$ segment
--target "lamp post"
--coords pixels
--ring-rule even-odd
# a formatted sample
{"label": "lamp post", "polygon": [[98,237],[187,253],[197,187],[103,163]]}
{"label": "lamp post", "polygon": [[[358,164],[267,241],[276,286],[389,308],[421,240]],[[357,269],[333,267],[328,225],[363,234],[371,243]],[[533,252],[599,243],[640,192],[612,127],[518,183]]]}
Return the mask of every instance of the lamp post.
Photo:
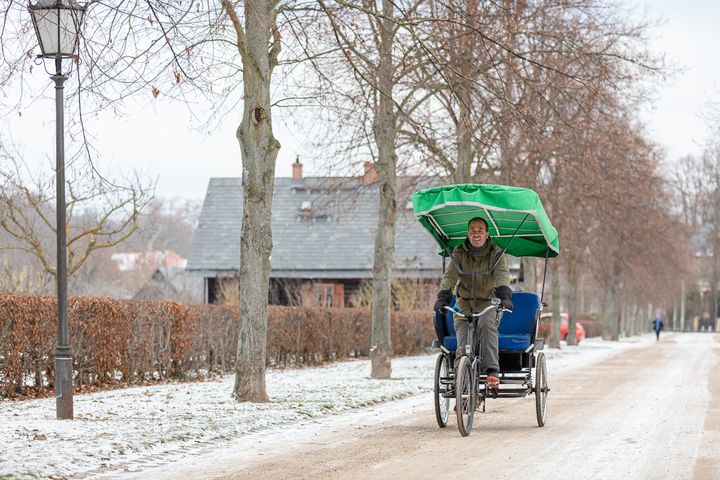
{"label": "lamp post", "polygon": [[[76,47],[85,9],[74,0],[38,0],[35,4],[29,3],[28,7],[42,53],[37,58],[54,59],[54,73],[49,74],[55,83],[56,101],[56,182],[57,198],[56,215],[57,265],[56,270],[58,342],[55,353],[55,376],[56,410],[58,419],[73,419],[73,376],[72,353],[69,342],[67,315],[67,264],[64,141],[64,121],[63,88],[69,72],[72,68],[73,56]],[[63,73],[63,60],[70,60],[69,70]]]}

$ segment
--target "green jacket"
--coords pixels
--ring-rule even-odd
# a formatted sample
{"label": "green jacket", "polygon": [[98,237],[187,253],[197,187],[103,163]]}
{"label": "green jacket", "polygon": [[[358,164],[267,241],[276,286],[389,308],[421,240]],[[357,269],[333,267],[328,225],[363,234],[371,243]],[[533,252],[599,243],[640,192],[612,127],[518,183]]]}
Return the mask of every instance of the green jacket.
{"label": "green jacket", "polygon": [[[509,286],[511,281],[506,257],[504,254],[500,259],[493,272],[489,275],[476,275],[475,286],[475,304],[471,306],[472,294],[472,275],[460,275],[454,264],[451,260],[440,285],[440,290],[456,290],[456,304],[465,312],[473,311],[478,312],[490,305],[490,301],[494,294],[495,287],[503,285]],[[491,244],[487,244],[478,251],[473,251],[467,241],[457,246],[453,252],[453,256],[463,272],[486,272],[503,250]]]}

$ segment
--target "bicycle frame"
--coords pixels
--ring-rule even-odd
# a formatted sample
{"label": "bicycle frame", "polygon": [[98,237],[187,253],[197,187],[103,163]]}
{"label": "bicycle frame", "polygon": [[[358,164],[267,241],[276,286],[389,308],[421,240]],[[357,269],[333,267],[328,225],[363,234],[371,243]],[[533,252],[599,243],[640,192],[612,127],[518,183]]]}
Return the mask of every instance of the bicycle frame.
{"label": "bicycle frame", "polygon": [[468,331],[468,342],[465,346],[461,356],[468,356],[473,363],[473,368],[478,357],[482,357],[481,352],[474,352],[475,336],[479,319],[484,316],[493,309],[495,310],[495,320],[497,320],[501,312],[510,311],[506,309],[502,308],[500,298],[493,298],[491,301],[492,304],[480,312],[476,313],[463,314],[449,307],[444,307],[455,315],[465,319],[470,323]]}
{"label": "bicycle frame", "polygon": [[[448,307],[445,308],[452,311],[456,315],[466,319],[469,323],[467,342],[461,356],[469,357],[471,364],[471,382],[474,387],[473,395],[480,395],[479,382],[481,376],[480,367],[483,354],[482,350],[483,346],[482,343],[478,344],[475,337],[477,331],[479,319],[491,311],[495,309],[495,320],[497,324],[498,317],[502,312],[509,311],[501,306],[501,301],[498,297],[491,300],[491,305],[487,307],[479,313],[470,313],[466,315],[459,312]],[[485,394],[481,394],[481,402],[483,402],[483,412],[484,410],[484,402]],[[492,394],[497,394],[494,389]]]}

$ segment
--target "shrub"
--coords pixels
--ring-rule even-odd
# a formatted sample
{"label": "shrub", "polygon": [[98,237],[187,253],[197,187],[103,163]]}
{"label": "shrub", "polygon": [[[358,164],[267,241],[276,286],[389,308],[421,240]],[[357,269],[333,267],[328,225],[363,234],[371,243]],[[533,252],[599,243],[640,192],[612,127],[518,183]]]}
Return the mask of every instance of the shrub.
{"label": "shrub", "polygon": [[[239,318],[238,307],[230,305],[186,305],[170,301],[128,301],[95,297],[70,297],[68,304],[68,319],[73,359],[75,388],[80,391],[86,388],[104,388],[163,379],[202,375],[206,372],[230,372],[234,369]],[[270,306],[268,312],[268,329],[266,361],[269,365],[304,365],[368,355],[371,325],[370,312],[364,309],[289,307]],[[51,393],[54,381],[54,350],[57,342],[56,297],[0,295],[0,395],[7,397],[31,396]],[[434,337],[431,314],[427,312],[393,312],[391,319],[393,349],[396,356],[420,352]]]}

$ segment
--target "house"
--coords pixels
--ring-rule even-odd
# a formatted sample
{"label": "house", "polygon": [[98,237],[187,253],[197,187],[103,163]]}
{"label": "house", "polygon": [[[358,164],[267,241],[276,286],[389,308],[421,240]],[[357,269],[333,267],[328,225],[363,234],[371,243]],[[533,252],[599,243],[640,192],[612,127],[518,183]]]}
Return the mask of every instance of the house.
{"label": "house", "polygon": [[147,281],[140,288],[133,296],[133,300],[178,300],[180,297],[180,292],[170,280],[171,276],[167,268],[158,267]]}
{"label": "house", "polygon": [[[296,304],[346,307],[365,281],[372,279],[374,242],[377,224],[378,196],[377,176],[371,163],[366,165],[365,175],[361,177],[303,177],[301,163],[293,164],[293,178],[276,178],[272,210],[273,248],[271,262],[270,302],[274,304]],[[237,276],[240,264],[240,243],[243,201],[241,178],[212,178],[209,183],[188,261],[187,272],[204,277],[205,302],[212,303],[218,301],[222,285]],[[395,277],[436,281],[442,274],[442,259],[432,238],[415,219],[409,197],[417,189],[434,186],[426,179],[404,177],[399,180],[402,201],[398,203],[396,231]]]}
{"label": "house", "polygon": [[[356,303],[353,297],[365,291],[372,276],[378,205],[378,183],[373,163],[366,163],[364,175],[360,177],[303,177],[301,164],[297,160],[293,165],[293,178],[275,178],[272,211],[273,247],[271,261],[269,300],[271,304],[344,307]],[[238,284],[232,283],[239,270],[243,199],[241,178],[212,178],[209,184],[188,260],[187,273],[203,276],[205,303],[219,302],[226,287],[236,293]],[[443,261],[432,238],[415,219],[410,198],[413,192],[442,184],[442,178],[416,177],[399,177],[397,219],[396,225],[394,278],[414,281],[426,302],[434,302],[437,284],[442,275]],[[511,274],[518,275],[520,263],[511,259]]]}

